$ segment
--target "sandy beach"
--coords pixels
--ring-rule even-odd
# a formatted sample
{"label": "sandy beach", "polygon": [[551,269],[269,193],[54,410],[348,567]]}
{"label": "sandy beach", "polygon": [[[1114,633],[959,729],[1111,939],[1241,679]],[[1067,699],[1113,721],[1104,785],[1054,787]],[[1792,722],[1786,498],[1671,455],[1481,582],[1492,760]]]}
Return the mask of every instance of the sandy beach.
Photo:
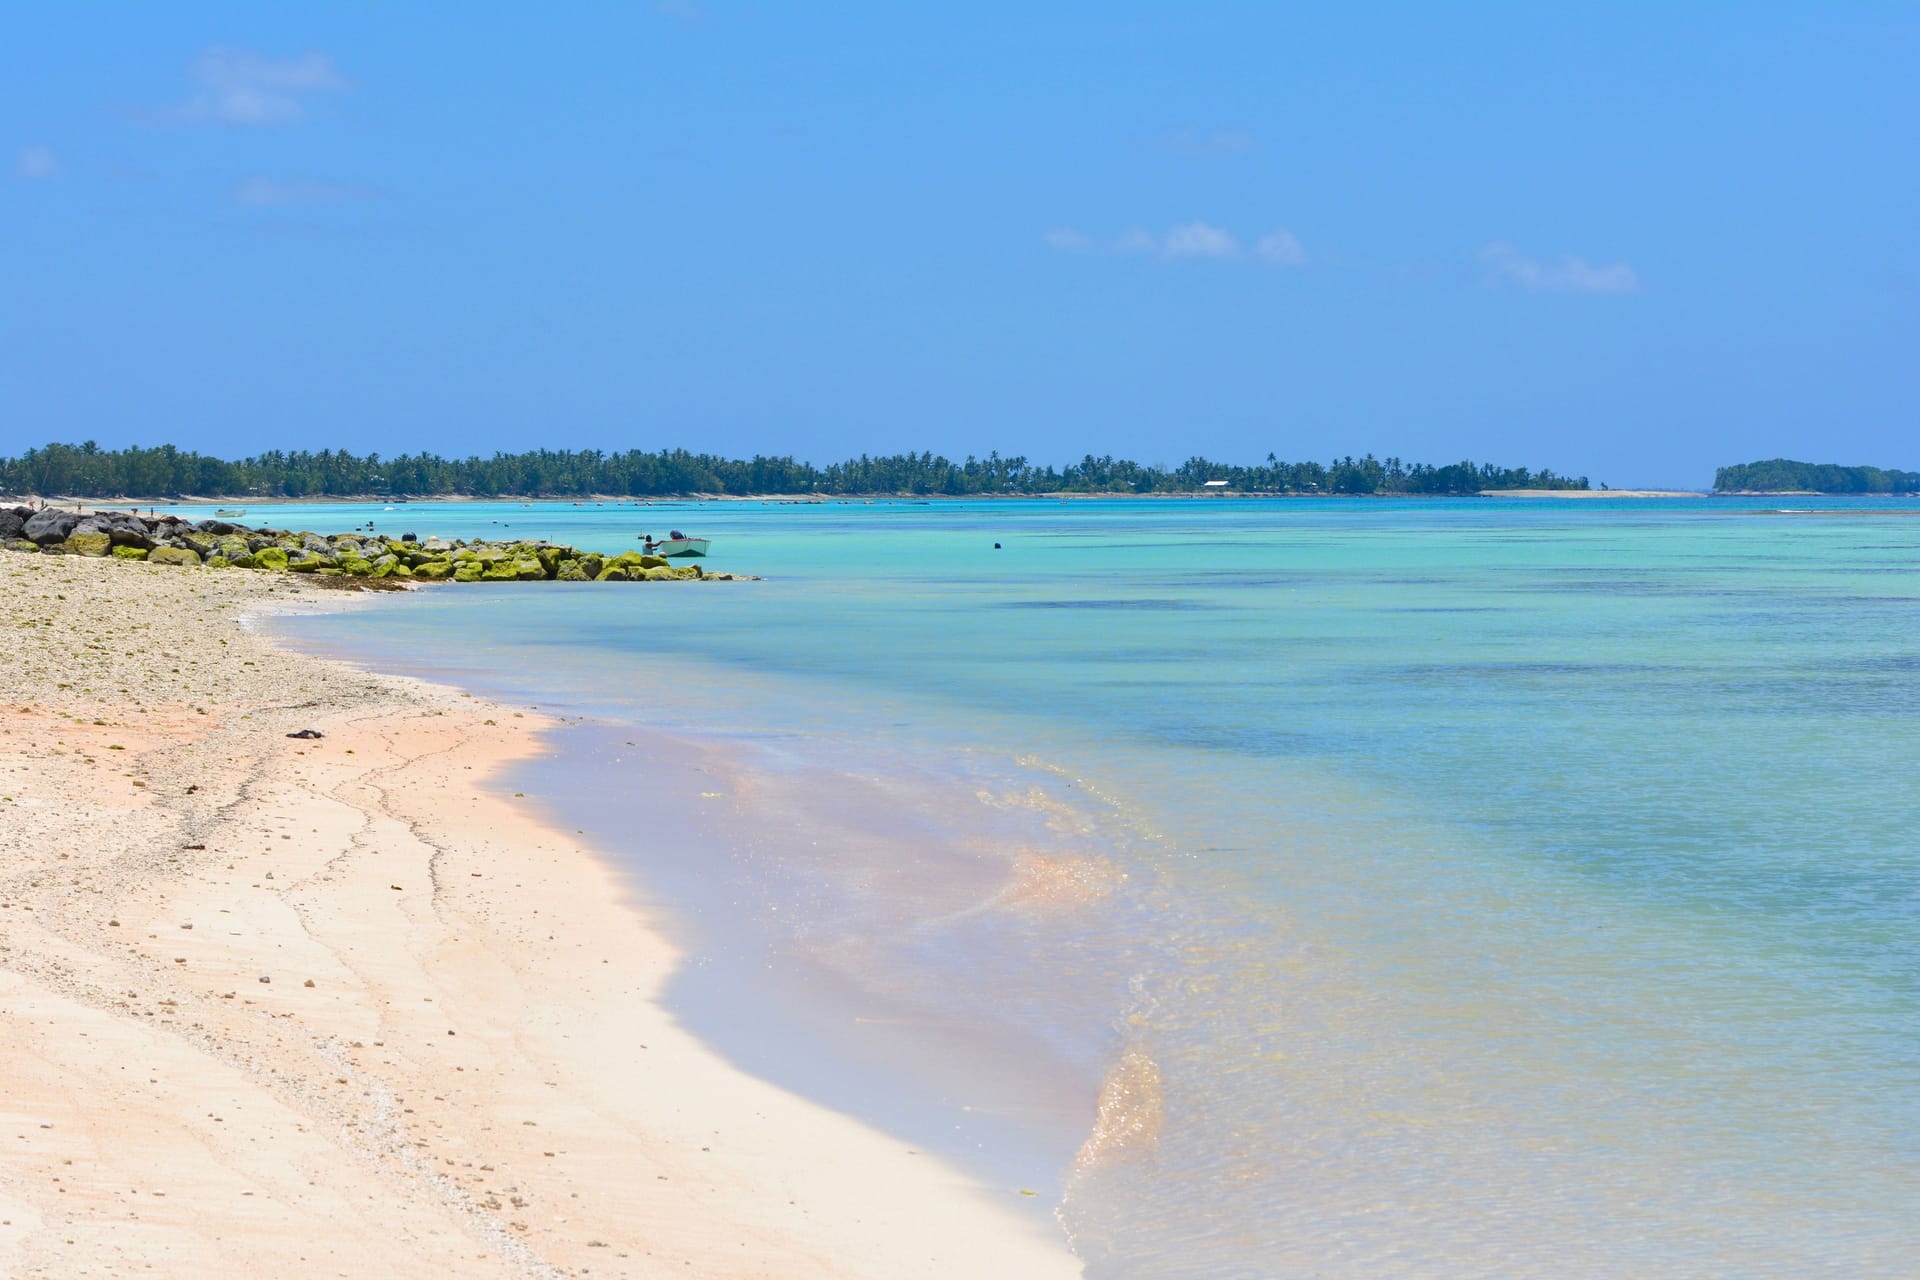
{"label": "sandy beach", "polygon": [[485,784],[503,767],[543,749],[535,713],[281,651],[240,621],[268,610],[355,607],[355,600],[284,575],[180,569],[80,558],[0,554],[0,690],[0,1274],[207,1276],[1075,1276],[1080,1269],[1051,1223],[1013,1188],[990,1188],[889,1136],[738,1071],[679,1028],[656,1001],[677,956],[610,866]]}
{"label": "sandy beach", "polygon": [[1549,498],[1570,500],[1644,498],[1705,498],[1713,495],[1705,491],[1661,489],[1507,489],[1480,491],[1480,496],[1529,499]]}

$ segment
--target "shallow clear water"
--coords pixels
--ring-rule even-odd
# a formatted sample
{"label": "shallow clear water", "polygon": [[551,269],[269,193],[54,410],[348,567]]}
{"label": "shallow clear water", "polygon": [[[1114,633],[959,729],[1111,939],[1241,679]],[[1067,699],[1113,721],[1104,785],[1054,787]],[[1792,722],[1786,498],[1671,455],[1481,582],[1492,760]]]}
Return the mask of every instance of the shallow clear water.
{"label": "shallow clear water", "polygon": [[306,643],[367,654],[585,719],[523,785],[633,869],[690,947],[672,999],[686,1021],[749,1067],[973,1163],[987,1178],[1057,1207],[1094,1276],[1907,1275],[1920,1248],[1920,550],[1920,503],[1793,501],[1148,501],[589,507],[476,504],[258,511],[250,518],[339,529],[373,515],[383,531],[534,534],[615,551],[672,523],[716,540],[710,566],[766,574],[758,585],[449,588],[295,626]]}

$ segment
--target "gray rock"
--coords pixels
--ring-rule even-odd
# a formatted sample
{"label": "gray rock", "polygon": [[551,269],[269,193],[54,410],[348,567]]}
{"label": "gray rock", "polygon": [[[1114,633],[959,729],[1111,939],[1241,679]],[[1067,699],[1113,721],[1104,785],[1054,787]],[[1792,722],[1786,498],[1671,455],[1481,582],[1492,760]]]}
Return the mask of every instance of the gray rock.
{"label": "gray rock", "polygon": [[65,540],[82,519],[79,512],[49,509],[37,512],[23,523],[23,536],[42,546],[59,543]]}
{"label": "gray rock", "polygon": [[106,533],[114,545],[149,547],[153,545],[147,524],[137,516],[126,512],[90,513],[75,526],[73,533]]}
{"label": "gray rock", "polygon": [[30,512],[24,514],[18,509],[0,509],[0,543],[22,537],[27,516]]}

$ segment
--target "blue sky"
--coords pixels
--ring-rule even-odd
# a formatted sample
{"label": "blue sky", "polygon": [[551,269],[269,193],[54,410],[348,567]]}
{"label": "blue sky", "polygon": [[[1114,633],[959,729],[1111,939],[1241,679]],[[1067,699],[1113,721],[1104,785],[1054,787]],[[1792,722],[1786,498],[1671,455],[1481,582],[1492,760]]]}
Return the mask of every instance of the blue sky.
{"label": "blue sky", "polygon": [[1914,132],[1920,113],[1920,5],[743,5],[671,0],[652,5],[13,4],[0,11],[0,450],[55,439],[177,444],[231,456],[270,446],[476,453],[538,445],[791,453],[822,462],[862,451],[1018,452],[1051,463],[1106,452],[1150,461],[1359,453],[1549,465],[1616,484],[1707,484],[1715,464],[1778,455],[1920,468],[1920,213]]}

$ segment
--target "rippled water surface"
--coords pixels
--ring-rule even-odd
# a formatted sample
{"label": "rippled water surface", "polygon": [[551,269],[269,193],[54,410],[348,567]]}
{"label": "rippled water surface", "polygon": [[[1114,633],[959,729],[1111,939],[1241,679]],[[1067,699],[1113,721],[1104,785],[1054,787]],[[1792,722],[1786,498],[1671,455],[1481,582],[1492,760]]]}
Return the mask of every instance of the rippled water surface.
{"label": "rippled water surface", "polygon": [[368,654],[583,718],[526,784],[627,865],[678,921],[691,956],[673,997],[686,1021],[751,1068],[973,1162],[986,1178],[1058,1210],[1094,1276],[1910,1276],[1920,1246],[1920,504],[1795,501],[1797,515],[1760,501],[1157,501],[608,506],[477,504],[287,511],[285,522],[335,529],[372,517],[387,531],[533,534],[616,551],[672,524],[714,539],[713,567],[765,574],[760,584],[452,587],[297,626],[304,642]]}

